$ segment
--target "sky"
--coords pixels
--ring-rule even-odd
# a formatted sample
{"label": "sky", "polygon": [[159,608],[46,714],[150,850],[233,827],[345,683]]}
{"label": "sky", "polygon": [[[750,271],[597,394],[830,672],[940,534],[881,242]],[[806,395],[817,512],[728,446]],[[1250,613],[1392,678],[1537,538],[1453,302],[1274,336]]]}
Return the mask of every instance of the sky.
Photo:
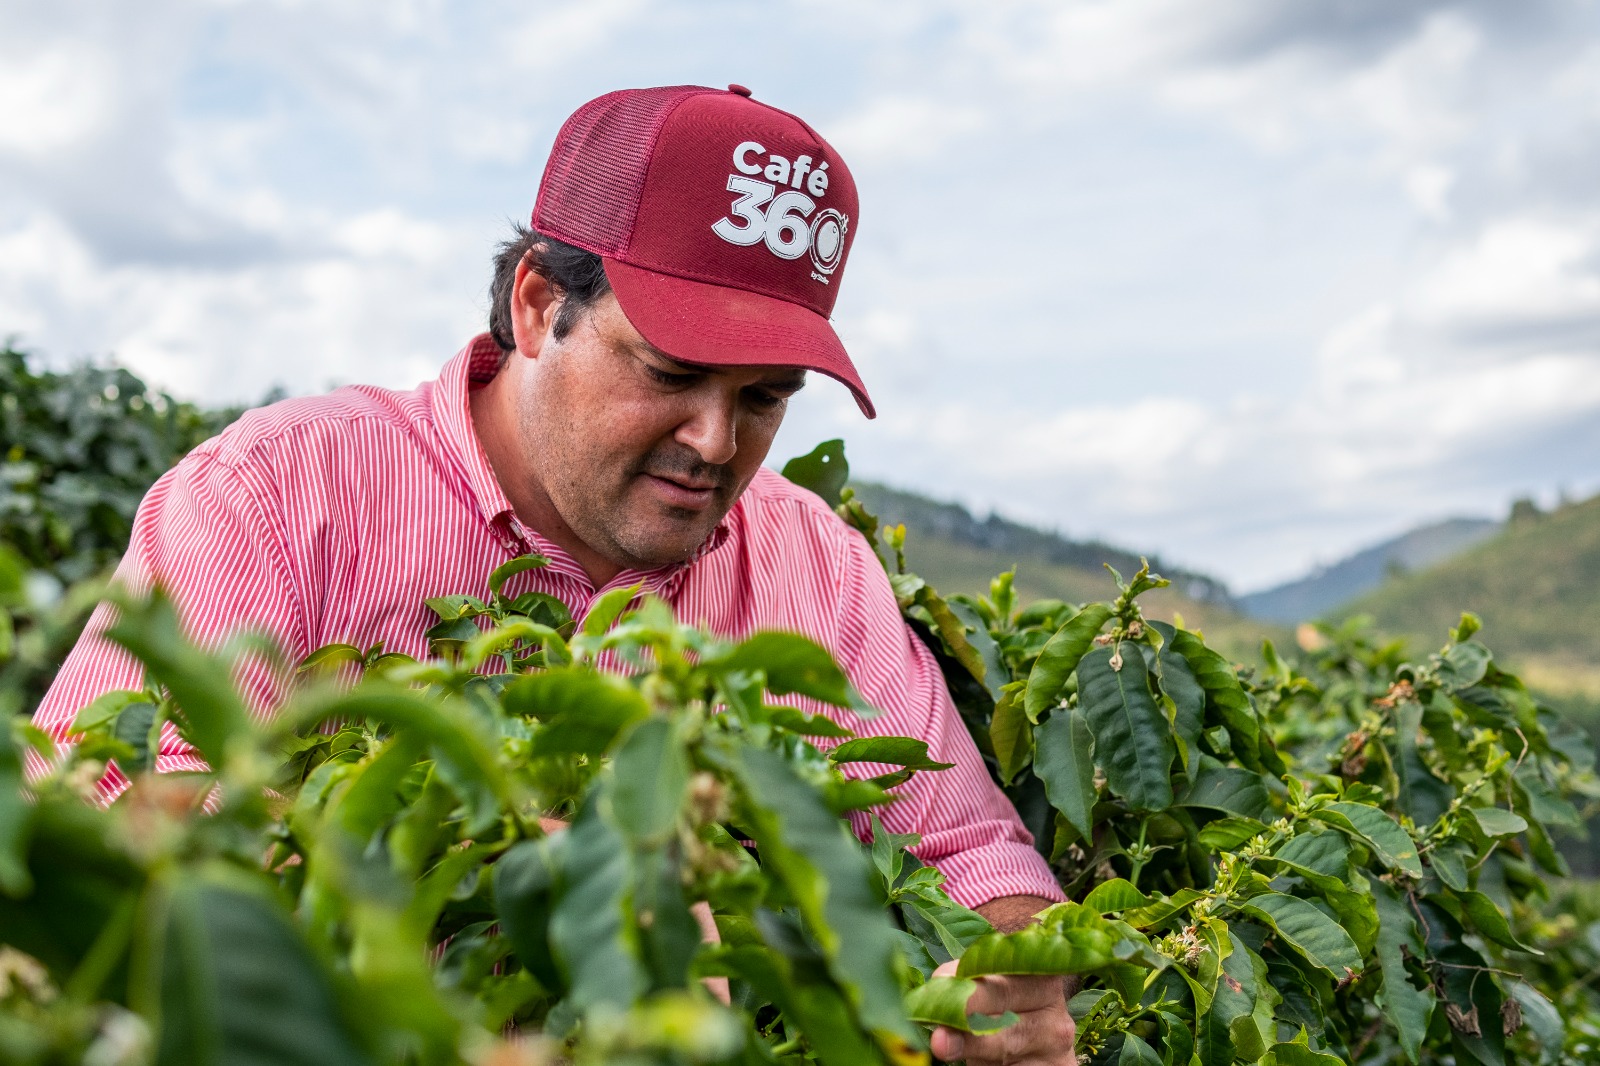
{"label": "sky", "polygon": [[1434,3],[1399,0],[873,0],[454,2],[415,0],[9,1],[0,10],[0,332],[52,365],[111,357],[176,395],[208,402],[254,400],[276,385],[301,395],[356,381],[405,388],[431,377],[484,324],[492,247],[529,214],[548,147],[565,116],[586,100],[622,86],[740,83],[823,132],[852,167],[862,202],[834,321],[875,399],[880,418],[865,422],[842,385],[820,378],[793,401],[771,462],[843,436],[855,473],[1082,537],[1096,536],[1219,576],[1240,592],[1262,588],[1423,522],[1455,515],[1502,515],[1514,497],[1586,496],[1600,488],[1600,0]]}

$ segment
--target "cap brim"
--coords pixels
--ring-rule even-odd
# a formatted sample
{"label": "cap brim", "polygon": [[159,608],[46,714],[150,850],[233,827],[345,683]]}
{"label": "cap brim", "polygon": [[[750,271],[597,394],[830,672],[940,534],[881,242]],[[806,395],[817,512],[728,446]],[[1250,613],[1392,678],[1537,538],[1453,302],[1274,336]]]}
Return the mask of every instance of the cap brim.
{"label": "cap brim", "polygon": [[816,370],[847,385],[867,419],[875,418],[875,408],[845,349],[826,318],[798,304],[749,291],[662,274],[604,256],[608,279],[626,316],[643,337],[658,349],[683,362],[708,365],[793,366]]}

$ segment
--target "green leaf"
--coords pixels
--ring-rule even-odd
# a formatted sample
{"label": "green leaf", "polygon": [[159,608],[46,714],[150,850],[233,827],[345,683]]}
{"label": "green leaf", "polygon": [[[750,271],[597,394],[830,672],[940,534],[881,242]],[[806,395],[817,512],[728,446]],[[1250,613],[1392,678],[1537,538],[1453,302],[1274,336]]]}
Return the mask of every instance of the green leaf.
{"label": "green leaf", "polygon": [[1098,885],[1083,899],[1082,906],[1097,913],[1103,914],[1148,906],[1152,900],[1141,892],[1130,882],[1122,878],[1113,878]]}
{"label": "green leaf", "polygon": [[1156,894],[1152,897],[1152,902],[1147,906],[1124,912],[1121,919],[1137,929],[1148,929],[1156,926],[1195,902],[1205,897],[1204,893],[1191,888],[1183,888],[1169,897]]}
{"label": "green leaf", "polygon": [[1304,877],[1315,886],[1322,889],[1342,887],[1350,882],[1350,865],[1349,846],[1343,834],[1330,830],[1320,832],[1310,831],[1302,832],[1282,844],[1271,856],[1272,860],[1282,864]]}
{"label": "green leaf", "polygon": [[781,472],[784,477],[794,483],[817,494],[830,507],[838,507],[842,491],[849,478],[849,470],[844,451],[844,442],[840,439],[832,439],[820,443],[810,453],[788,460]]}
{"label": "green leaf", "polygon": [[500,596],[506,582],[513,576],[531,570],[548,566],[550,559],[537,553],[530,553],[510,560],[495,568],[488,577],[487,585],[493,595]]}
{"label": "green leaf", "polygon": [[1346,1066],[1345,1061],[1332,1054],[1312,1050],[1304,1044],[1288,1042],[1281,1042],[1271,1046],[1266,1055],[1260,1061],[1260,1066]]}
{"label": "green leaf", "polygon": [[999,766],[999,777],[1002,785],[1009,785],[1020,771],[1032,761],[1035,740],[1032,726],[1018,698],[1020,694],[1017,689],[1008,686],[1002,697],[996,704],[989,728],[991,740]]}
{"label": "green leaf", "polygon": [[1035,729],[1037,749],[1034,758],[1034,770],[1042,781],[1050,803],[1084,840],[1092,839],[1092,813],[1098,796],[1094,781],[1094,735],[1080,706],[1055,710],[1047,720]]}
{"label": "green leaf", "polygon": [[550,919],[563,861],[558,853],[566,833],[554,837],[519,842],[503,854],[494,864],[493,885],[496,913],[502,928],[522,964],[547,988],[558,992],[564,989],[566,983],[551,954],[549,939]]}
{"label": "green leaf", "polygon": [[933,627],[948,654],[959,662],[973,678],[982,685],[985,693],[991,700],[999,697],[1004,679],[992,676],[982,651],[976,646],[976,642],[989,640],[986,630],[980,634],[975,631],[971,640],[968,636],[969,627],[954,611],[951,604],[925,584],[916,590],[914,602],[933,620]]}
{"label": "green leaf", "polygon": [[[350,1066],[373,1061],[352,1035],[352,1029],[341,1015],[332,983],[281,910],[266,894],[209,881],[191,880],[176,885],[168,902],[159,977],[160,1027],[157,1066],[196,1066],[213,1063],[246,1066]],[[418,1015],[426,1013],[427,1004],[416,1004]]]}
{"label": "green leaf", "polygon": [[690,770],[686,747],[673,722],[663,718],[651,718],[637,726],[617,751],[613,764],[612,807],[617,826],[636,846],[662,842],[674,831],[688,785]]}
{"label": "green leaf", "polygon": [[820,946],[834,980],[848,990],[864,1024],[911,1040],[915,1032],[906,1026],[897,974],[900,950],[885,909],[873,886],[865,852],[839,819],[824,805],[816,790],[796,774],[777,753],[746,747],[732,751],[732,768],[747,802],[740,804],[739,817],[759,849],[764,869],[784,886]]}
{"label": "green leaf", "polygon": [[836,764],[859,762],[879,763],[902,766],[909,770],[940,770],[952,767],[954,763],[943,763],[930,759],[928,742],[907,737],[891,736],[858,737],[844,742],[828,751],[828,758]]}
{"label": "green leaf", "polygon": [[70,733],[84,733],[113,721],[130,704],[149,701],[149,696],[142,691],[126,690],[115,690],[104,693],[76,713]]}
{"label": "green leaf", "polygon": [[1182,806],[1212,809],[1259,821],[1271,816],[1271,803],[1262,775],[1252,771],[1226,766],[1208,756],[1201,756],[1197,770],[1193,773],[1190,786],[1178,800]]}
{"label": "green leaf", "polygon": [[1453,693],[1472,686],[1482,681],[1489,668],[1491,657],[1487,648],[1475,641],[1453,644],[1442,656],[1438,672],[1440,683]]}
{"label": "green leaf", "polygon": [[331,670],[347,664],[364,662],[365,655],[362,649],[346,643],[336,643],[322,646],[305,656],[297,666],[297,673],[307,673],[322,669]]}
{"label": "green leaf", "polygon": [[1540,992],[1526,981],[1518,980],[1511,986],[1511,993],[1520,1005],[1525,1023],[1539,1042],[1546,1061],[1557,1061],[1565,1041],[1566,1026],[1556,1007]]}
{"label": "green leaf", "polygon": [[[997,702],[1002,698],[1010,673],[999,648],[989,630],[987,620],[969,597],[957,594],[944,601],[950,611],[962,625],[964,640],[982,664],[982,672],[974,672],[974,677],[982,683],[991,699]],[[925,603],[933,593],[925,588],[921,595]]]}
{"label": "green leaf", "polygon": [[[1136,644],[1121,642],[1116,648],[1098,647],[1084,654],[1079,666],[1079,705],[1095,737],[1096,753],[1111,792],[1137,810],[1163,810],[1174,801],[1169,771],[1175,752],[1171,726],[1151,695],[1144,659]],[[1112,664],[1120,655],[1120,670]]]}
{"label": "green leaf", "polygon": [[1163,1060],[1164,1066],[1189,1066],[1194,1052],[1194,1034],[1190,1026],[1182,1019],[1166,1011],[1157,1011],[1165,1054]]}
{"label": "green leaf", "polygon": [[958,963],[958,976],[970,977],[992,974],[1034,974],[1059,975],[1090,972],[1114,962],[1113,948],[1115,940],[1107,930],[1098,928],[1049,929],[1042,923],[1011,933],[993,933],[980,937],[966,948]]}
{"label": "green leaf", "polygon": [[[1228,731],[1232,750],[1243,766],[1250,770],[1281,770],[1281,765],[1272,765],[1262,757],[1271,749],[1263,745],[1259,716],[1233,668],[1221,655],[1204,645],[1198,636],[1186,630],[1175,629],[1168,645],[1187,662],[1195,680],[1206,693],[1208,705]],[[1273,752],[1270,762],[1279,762]]]}
{"label": "green leaf", "polygon": [[1445,843],[1435,847],[1429,854],[1429,863],[1434,872],[1443,883],[1453,890],[1464,891],[1468,886],[1468,873],[1465,860],[1465,849],[1458,844]]}
{"label": "green leaf", "polygon": [[1265,983],[1266,969],[1260,957],[1246,945],[1233,937],[1222,923],[1207,923],[1205,931],[1212,948],[1202,962],[1199,982],[1214,993],[1208,1009],[1197,1008],[1197,1054],[1203,1066],[1230,1066],[1236,1058],[1253,1061],[1265,1054],[1267,1043],[1255,1022],[1254,1013]]}
{"label": "green leaf", "polygon": [[1378,1000],[1396,1032],[1402,1050],[1411,1063],[1419,1062],[1420,1049],[1427,1033],[1435,1002],[1432,988],[1419,988],[1412,984],[1404,962],[1406,954],[1419,959],[1424,957],[1424,945],[1406,895],[1387,883],[1379,881],[1372,887],[1380,921],[1376,952],[1384,983]]}
{"label": "green leaf", "polygon": [[643,584],[635,584],[630,586],[610,590],[596,598],[585,615],[581,625],[581,631],[588,636],[598,637],[607,632],[626,608],[638,596]]}
{"label": "green leaf", "polygon": [[159,737],[158,708],[150,702],[135,702],[123,707],[112,723],[111,737],[124,745],[131,755],[117,755],[119,767],[128,777],[154,770],[159,751]]}
{"label": "green leaf", "polygon": [[1521,943],[1512,932],[1508,919],[1491,898],[1483,892],[1457,890],[1456,895],[1461,903],[1463,911],[1472,924],[1488,939],[1504,947],[1537,955],[1545,953]]}
{"label": "green leaf", "polygon": [[873,862],[883,879],[886,890],[893,887],[899,878],[906,859],[905,849],[918,843],[921,838],[919,834],[895,834],[886,829],[875,813],[868,816],[872,832],[870,852]]}
{"label": "green leaf", "polygon": [[28,868],[28,848],[34,805],[23,791],[24,778],[21,759],[9,728],[0,727],[0,780],[0,893],[15,898],[21,898],[32,892],[33,880]]}
{"label": "green leaf", "polygon": [[1042,713],[1058,702],[1069,678],[1104,626],[1114,616],[1111,607],[1103,603],[1094,603],[1086,606],[1065,622],[1045,645],[1028,676],[1024,702],[1025,713],[1031,721],[1037,722]]}
{"label": "green leaf", "polygon": [[606,752],[625,728],[649,716],[650,710],[643,696],[623,679],[583,667],[555,668],[517,678],[505,687],[502,694],[503,705],[508,713],[536,718],[545,724],[533,737],[534,754],[580,754],[597,756]]}
{"label": "green leaf", "polygon": [[1498,982],[1487,972],[1488,962],[1480,953],[1461,941],[1459,928],[1444,910],[1424,900],[1422,908],[1426,918],[1428,954],[1441,965],[1436,970],[1443,999],[1459,1013],[1477,1020],[1477,1033],[1456,1025],[1449,1027],[1458,1063],[1471,1061],[1486,1066],[1506,1066],[1505,1037],[1499,1021],[1503,999]]}
{"label": "green leaf", "polygon": [[369,680],[348,693],[288,705],[271,724],[269,738],[281,744],[288,737],[309,733],[331,720],[373,722],[427,741],[434,753],[437,771],[449,774],[452,787],[468,801],[471,809],[468,831],[483,832],[498,819],[500,809],[518,803],[476,713],[458,702],[425,697],[422,693]]}
{"label": "green leaf", "polygon": [[1269,826],[1255,819],[1229,816],[1221,818],[1207,824],[1200,829],[1197,838],[1203,846],[1216,850],[1231,850],[1267,830]]}
{"label": "green leaf", "polygon": [[1490,838],[1512,836],[1528,831],[1528,823],[1520,816],[1504,809],[1489,807],[1473,807],[1468,810],[1484,834]]}
{"label": "green leaf", "polygon": [[811,736],[849,738],[855,736],[853,732],[822,714],[809,715],[793,707],[774,707],[769,709],[769,717],[772,724],[787,731],[804,736]]}
{"label": "green leaf", "polygon": [[707,663],[727,671],[739,670],[763,673],[766,688],[772,695],[801,694],[830,705],[870,713],[871,709],[851,687],[845,675],[829,652],[819,644],[799,634],[775,631],[764,631],[753,635],[719,656],[713,657]]}
{"label": "green leaf", "polygon": [[1204,727],[1205,690],[1200,686],[1187,662],[1174,646],[1176,628],[1167,622],[1153,621],[1149,625],[1162,635],[1163,641],[1156,657],[1158,680],[1161,691],[1173,701],[1174,711],[1173,731],[1183,742],[1180,754],[1185,767],[1192,769],[1198,739]]}
{"label": "green leaf", "polygon": [[1431,825],[1443,814],[1453,800],[1455,791],[1453,787],[1433,774],[1419,754],[1418,742],[1424,710],[1420,702],[1406,699],[1396,709],[1397,774],[1400,787],[1400,808],[1419,826]]}
{"label": "green leaf", "polygon": [[570,997],[575,1008],[586,1009],[603,1003],[623,1011],[643,994],[648,984],[633,926],[628,848],[621,834],[602,817],[596,787],[568,829],[558,853],[562,861],[561,888],[549,919],[548,938],[571,987]]}
{"label": "green leaf", "polygon": [[[940,963],[960,957],[969,945],[978,938],[993,932],[993,928],[982,915],[951,900],[940,887],[924,885],[902,897],[899,905],[901,915],[910,929],[919,923],[926,924],[927,929],[917,928],[915,933],[926,942],[930,956]],[[908,856],[909,861],[916,861],[914,856]]]}
{"label": "green leaf", "polygon": [[[763,946],[751,945],[710,951],[706,971],[738,977],[753,987],[761,998],[778,1006],[784,1017],[795,1022],[795,1029],[805,1034],[817,1061],[824,1066],[851,1066],[881,1062],[880,1051],[866,1037],[843,996],[832,986],[819,982],[803,986],[797,981],[792,960]],[[768,1060],[756,1057],[755,1063]]]}
{"label": "green leaf", "polygon": [[1338,924],[1307,901],[1281,893],[1269,892],[1251,897],[1240,906],[1242,911],[1266,922],[1287,942],[1311,962],[1341,980],[1362,970],[1361,956],[1349,934]]}
{"label": "green leaf", "polygon": [[424,599],[424,604],[437,615],[441,622],[449,622],[473,618],[488,613],[488,606],[477,598],[467,595],[450,595]]}
{"label": "green leaf", "polygon": [[165,687],[186,720],[185,736],[212,767],[221,769],[230,740],[253,732],[250,719],[233,683],[230,665],[220,657],[199,650],[183,636],[175,606],[158,586],[146,602],[122,601],[117,623],[105,634],[144,664],[149,677]]}
{"label": "green leaf", "polygon": [[910,1019],[924,1024],[944,1026],[961,1032],[983,1035],[1001,1031],[1017,1021],[1017,1015],[1008,1011],[997,1017],[967,1013],[966,1005],[977,988],[977,982],[964,977],[936,976],[906,994],[905,1009]]}
{"label": "green leaf", "polygon": [[1162,1066],[1162,1059],[1143,1039],[1132,1033],[1127,1033],[1118,1059],[1119,1066]]}
{"label": "green leaf", "polygon": [[508,611],[525,616],[534,622],[546,625],[560,633],[567,634],[572,631],[573,621],[569,608],[557,596],[537,591],[529,591],[518,595],[504,606]]}
{"label": "green leaf", "polygon": [[1313,812],[1312,817],[1325,822],[1358,837],[1371,847],[1374,853],[1384,865],[1418,879],[1424,876],[1414,840],[1393,819],[1380,809],[1369,805],[1341,801],[1328,804],[1324,809]]}

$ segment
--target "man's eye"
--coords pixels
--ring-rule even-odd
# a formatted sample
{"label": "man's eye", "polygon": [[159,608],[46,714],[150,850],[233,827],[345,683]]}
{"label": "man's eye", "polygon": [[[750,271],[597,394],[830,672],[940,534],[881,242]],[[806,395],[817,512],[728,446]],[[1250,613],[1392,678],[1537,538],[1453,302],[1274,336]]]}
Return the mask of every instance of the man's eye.
{"label": "man's eye", "polygon": [[643,364],[650,377],[662,385],[673,386],[683,386],[693,381],[698,375],[690,373],[672,373],[648,364]]}
{"label": "man's eye", "polygon": [[771,393],[764,390],[747,390],[746,395],[748,401],[756,410],[769,411],[783,404],[787,397]]}

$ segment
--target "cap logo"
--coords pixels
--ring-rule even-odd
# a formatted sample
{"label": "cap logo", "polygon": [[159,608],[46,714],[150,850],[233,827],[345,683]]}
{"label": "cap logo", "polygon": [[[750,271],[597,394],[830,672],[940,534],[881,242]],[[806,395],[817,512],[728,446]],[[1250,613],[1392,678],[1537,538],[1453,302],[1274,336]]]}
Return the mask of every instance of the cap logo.
{"label": "cap logo", "polygon": [[733,173],[729,174],[725,189],[737,195],[726,215],[710,227],[720,239],[741,247],[764,243],[772,254],[790,261],[810,255],[813,279],[825,285],[842,262],[850,218],[832,207],[817,212],[817,201],[826,196],[829,180],[826,160],[813,167],[812,157],[802,154],[792,161],[776,153],[770,153],[764,166],[759,157],[768,150],[756,141],[742,141],[732,152]]}

